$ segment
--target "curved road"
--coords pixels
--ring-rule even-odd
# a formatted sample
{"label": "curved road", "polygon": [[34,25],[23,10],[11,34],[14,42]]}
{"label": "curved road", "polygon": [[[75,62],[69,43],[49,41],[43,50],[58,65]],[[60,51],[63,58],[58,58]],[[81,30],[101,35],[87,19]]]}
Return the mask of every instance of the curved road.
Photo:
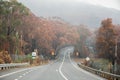
{"label": "curved road", "polygon": [[74,49],[73,47],[68,47],[63,49],[62,49],[58,52],[60,52],[59,57],[56,61],[52,61],[51,63],[47,65],[39,66],[31,68],[23,69],[19,70],[9,73],[0,75],[0,80],[106,80],[102,78],[90,73],[86,71],[85,71],[77,66],[75,62],[72,61],[70,57],[70,53],[72,53]]}

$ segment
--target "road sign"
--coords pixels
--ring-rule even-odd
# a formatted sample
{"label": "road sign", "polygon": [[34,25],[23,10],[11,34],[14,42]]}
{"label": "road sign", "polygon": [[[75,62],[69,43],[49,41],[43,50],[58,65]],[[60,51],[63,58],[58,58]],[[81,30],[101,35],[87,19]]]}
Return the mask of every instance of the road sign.
{"label": "road sign", "polygon": [[37,56],[36,52],[32,52],[32,57],[36,57]]}
{"label": "road sign", "polygon": [[37,55],[36,52],[32,52],[32,59],[35,59]]}
{"label": "road sign", "polygon": [[88,57],[86,57],[86,61],[89,61],[91,59]]}
{"label": "road sign", "polygon": [[51,55],[54,56],[56,54],[52,51]]}

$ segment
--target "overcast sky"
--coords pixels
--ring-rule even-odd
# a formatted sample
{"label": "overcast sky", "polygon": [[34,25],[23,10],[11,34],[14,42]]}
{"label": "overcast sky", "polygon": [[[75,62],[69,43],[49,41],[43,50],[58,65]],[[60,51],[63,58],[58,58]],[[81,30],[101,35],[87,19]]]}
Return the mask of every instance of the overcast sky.
{"label": "overcast sky", "polygon": [[105,6],[103,7],[113,8],[119,10],[120,10],[120,0],[18,0],[18,1],[22,2],[29,7],[34,7],[35,6],[40,7],[37,5],[40,5],[46,3],[50,3],[54,4],[59,3],[59,2],[72,4],[76,2],[85,3],[89,3],[94,5]]}
{"label": "overcast sky", "polygon": [[[112,18],[114,21],[120,23],[117,21],[120,21],[118,18],[119,18],[120,10],[120,0],[17,0],[21,2],[31,10],[36,16],[43,17],[51,17],[56,16],[60,17],[66,21],[74,24],[86,24],[92,26],[96,26],[95,23],[98,24],[100,23],[97,23],[104,19],[108,17]],[[114,9],[109,9],[109,8],[113,8]],[[103,8],[106,7],[108,8]],[[101,6],[103,7],[100,7]],[[117,10],[114,10],[115,9]]]}

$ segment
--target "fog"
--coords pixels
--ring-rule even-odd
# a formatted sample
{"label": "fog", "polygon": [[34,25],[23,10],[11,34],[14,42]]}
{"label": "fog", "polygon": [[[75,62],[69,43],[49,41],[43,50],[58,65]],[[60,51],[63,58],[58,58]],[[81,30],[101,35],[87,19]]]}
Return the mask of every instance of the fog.
{"label": "fog", "polygon": [[120,1],[116,0],[108,0],[110,1],[106,0],[107,1],[101,0],[98,4],[98,1],[96,0],[91,1],[87,0],[56,0],[58,1],[54,0],[28,0],[30,1],[26,0],[18,0],[21,2],[26,6],[35,14],[40,17],[42,16],[43,17],[51,17],[56,16],[60,17],[66,21],[66,22],[77,25],[82,24],[86,25],[92,28],[95,28],[100,26],[101,20],[102,20],[109,17],[113,19],[113,21],[115,24],[119,24],[120,18],[119,20],[120,15],[118,14],[120,14],[118,2]]}

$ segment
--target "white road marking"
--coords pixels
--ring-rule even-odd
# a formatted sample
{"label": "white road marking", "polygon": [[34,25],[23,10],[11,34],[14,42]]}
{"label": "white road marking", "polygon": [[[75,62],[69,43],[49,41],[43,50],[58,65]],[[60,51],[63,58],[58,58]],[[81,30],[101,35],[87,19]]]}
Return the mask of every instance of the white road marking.
{"label": "white road marking", "polygon": [[13,74],[15,74],[21,72],[28,70],[29,69],[25,69],[21,70],[13,72],[0,76],[0,78],[1,78],[12,75]]}
{"label": "white road marking", "polygon": [[[0,78],[3,78],[11,75],[25,71],[29,70],[31,73],[31,71],[36,70],[39,68],[45,67],[43,66],[38,66],[36,67],[35,67],[24,69],[13,72],[6,74],[0,76]],[[25,72],[21,77],[20,75],[18,79],[17,78],[13,80],[18,80],[24,76],[30,72]]]}
{"label": "white road marking", "polygon": [[[41,67],[36,67],[24,69],[13,72],[6,74],[0,76],[0,78],[6,77],[14,74],[22,72],[28,70],[33,69],[37,69],[42,67],[44,66],[39,66]],[[26,74],[28,73],[27,71]]]}
{"label": "white road marking", "polygon": [[65,53],[63,59],[63,60],[59,68],[59,72],[64,79],[67,80],[68,80],[66,76],[63,74],[61,70],[65,59]]}
{"label": "white road marking", "polygon": [[68,54],[68,55],[70,62],[76,69],[85,73],[96,78],[100,80],[105,80],[107,79],[103,79],[98,76],[91,74],[88,72],[83,70],[79,70],[81,69],[79,68],[74,64],[73,63],[70,57],[70,54]]}
{"label": "white road marking", "polygon": [[[28,73],[34,70],[31,70],[25,73],[20,76],[19,75],[19,79],[23,77],[24,76]],[[18,80],[18,79],[14,79],[17,80]]]}

